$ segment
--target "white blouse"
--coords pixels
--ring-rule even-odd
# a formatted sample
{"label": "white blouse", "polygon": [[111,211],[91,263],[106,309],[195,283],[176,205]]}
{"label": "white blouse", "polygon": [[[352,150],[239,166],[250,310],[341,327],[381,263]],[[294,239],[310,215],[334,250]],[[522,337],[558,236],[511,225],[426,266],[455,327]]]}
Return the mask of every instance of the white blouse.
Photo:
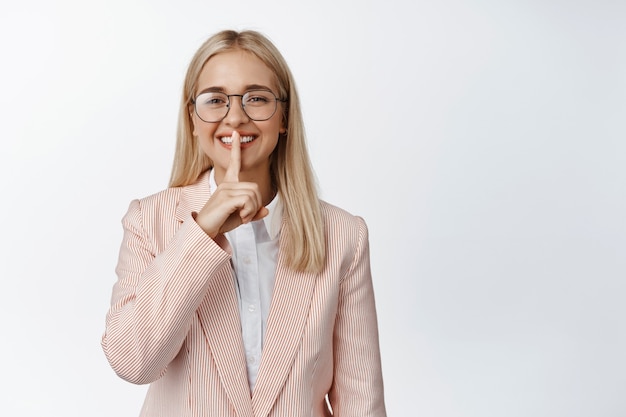
{"label": "white blouse", "polygon": [[[232,255],[231,262],[236,280],[242,333],[246,357],[249,385],[252,392],[258,374],[264,337],[274,284],[276,266],[279,244],[279,236],[283,210],[278,194],[267,207],[269,213],[264,219],[244,224],[225,234],[232,248]],[[212,192],[217,188],[212,169],[209,180],[210,188]]]}

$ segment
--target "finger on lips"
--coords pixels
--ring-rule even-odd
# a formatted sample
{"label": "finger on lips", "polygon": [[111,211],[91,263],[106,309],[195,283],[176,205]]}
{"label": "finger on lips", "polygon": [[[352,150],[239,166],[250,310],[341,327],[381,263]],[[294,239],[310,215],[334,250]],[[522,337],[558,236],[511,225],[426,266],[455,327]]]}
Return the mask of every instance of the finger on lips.
{"label": "finger on lips", "polygon": [[239,182],[239,174],[241,166],[241,157],[240,140],[240,136],[238,132],[234,131],[232,134],[232,140],[231,147],[229,164],[227,170],[225,174],[225,180],[229,182]]}
{"label": "finger on lips", "polygon": [[[228,166],[224,175],[224,181],[217,190],[221,190],[221,196],[220,200],[230,205],[229,214],[225,217],[239,216],[241,223],[247,223],[264,218],[269,212],[267,208],[263,206],[261,193],[256,183],[250,182],[239,182],[239,176],[241,169],[241,135],[237,132],[233,130],[230,154],[230,158]],[[224,218],[223,222],[219,229],[219,233],[224,233],[237,226]]]}

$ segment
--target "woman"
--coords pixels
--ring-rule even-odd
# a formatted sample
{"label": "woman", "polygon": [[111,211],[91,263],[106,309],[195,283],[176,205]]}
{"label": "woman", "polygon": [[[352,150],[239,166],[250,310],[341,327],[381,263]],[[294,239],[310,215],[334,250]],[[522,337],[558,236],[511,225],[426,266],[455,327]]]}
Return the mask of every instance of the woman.
{"label": "woman", "polygon": [[363,220],[318,199],[305,142],[301,112],[293,78],[281,54],[269,40],[255,31],[223,31],[209,38],[194,55],[185,78],[173,170],[169,188],[157,194],[132,202],[123,220],[124,235],[116,271],[118,275],[102,341],[103,350],[116,373],[130,383],[150,384],[141,416],[355,416],[385,416],[375,307],[370,272],[367,228]]}

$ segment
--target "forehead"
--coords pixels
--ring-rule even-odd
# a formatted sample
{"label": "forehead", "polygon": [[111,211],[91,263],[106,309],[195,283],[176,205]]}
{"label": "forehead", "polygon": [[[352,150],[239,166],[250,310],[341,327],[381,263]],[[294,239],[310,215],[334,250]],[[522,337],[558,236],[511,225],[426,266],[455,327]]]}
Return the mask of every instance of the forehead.
{"label": "forehead", "polygon": [[272,70],[262,61],[257,57],[251,53],[241,50],[222,52],[210,58],[203,67],[198,78],[197,87],[199,91],[209,88],[220,88],[231,94],[237,94],[243,91],[247,86],[254,85],[265,86],[275,91],[276,89],[276,76]]}

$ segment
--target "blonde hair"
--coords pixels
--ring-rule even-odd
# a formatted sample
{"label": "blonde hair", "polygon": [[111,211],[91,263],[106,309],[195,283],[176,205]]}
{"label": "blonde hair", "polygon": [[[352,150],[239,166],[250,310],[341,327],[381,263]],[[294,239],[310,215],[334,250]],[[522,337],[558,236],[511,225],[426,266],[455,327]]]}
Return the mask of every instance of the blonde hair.
{"label": "blonde hair", "polygon": [[185,77],[179,115],[176,146],[173,166],[169,186],[176,187],[192,184],[207,170],[213,167],[213,162],[200,148],[198,142],[194,137],[190,110],[197,87],[197,81],[204,65],[213,56],[226,51],[242,50],[253,54],[268,66],[275,74],[279,98],[287,100],[287,105],[283,107],[283,122],[287,130],[286,134],[281,136],[271,157],[270,172],[272,182],[278,189],[284,206],[287,230],[285,237],[287,241],[285,254],[287,263],[291,268],[302,271],[320,272],[325,265],[325,249],[324,224],[313,172],[306,145],[305,130],[294,79],[283,57],[276,47],[263,35],[255,31],[245,31],[239,32],[227,30],[215,34],[202,44],[192,59]]}

